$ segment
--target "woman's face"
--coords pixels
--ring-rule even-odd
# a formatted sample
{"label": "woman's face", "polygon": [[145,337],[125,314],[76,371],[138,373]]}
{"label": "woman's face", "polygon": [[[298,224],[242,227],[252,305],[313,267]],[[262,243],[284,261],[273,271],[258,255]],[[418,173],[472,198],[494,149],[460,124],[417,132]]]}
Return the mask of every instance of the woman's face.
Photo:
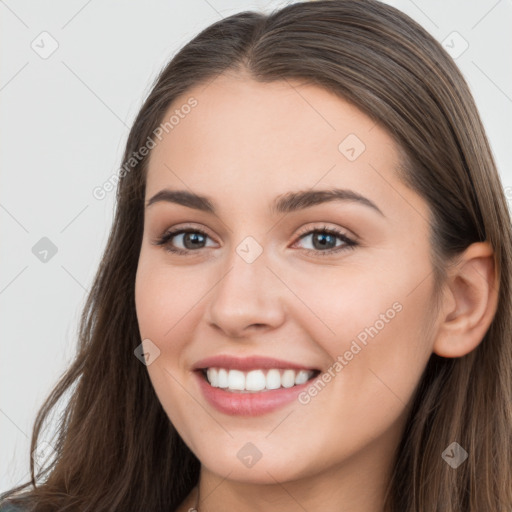
{"label": "woman's face", "polygon": [[[433,283],[429,252],[426,202],[396,179],[398,152],[393,139],[361,111],[320,87],[288,81],[260,84],[242,76],[224,74],[206,86],[194,88],[174,102],[164,119],[175,116],[152,150],[148,170],[144,232],[136,280],[136,310],[144,347],[149,354],[147,369],[158,398],[172,423],[207,471],[241,481],[265,483],[289,481],[325,472],[348,471],[365,462],[370,472],[384,469],[400,438],[409,401],[433,349],[433,320],[426,313],[432,302]],[[162,243],[155,244],[171,230],[182,231]],[[206,197],[207,202],[187,195]]]}

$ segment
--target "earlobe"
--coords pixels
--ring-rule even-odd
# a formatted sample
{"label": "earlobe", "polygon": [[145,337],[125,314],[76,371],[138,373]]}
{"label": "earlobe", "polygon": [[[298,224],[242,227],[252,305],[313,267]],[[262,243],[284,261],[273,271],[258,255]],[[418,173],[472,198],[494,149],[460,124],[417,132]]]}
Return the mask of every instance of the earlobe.
{"label": "earlobe", "polygon": [[476,348],[483,339],[494,317],[497,308],[499,287],[492,246],[487,242],[477,242],[468,247],[454,266],[448,270],[446,297],[442,308],[439,329],[434,343],[433,350],[439,356],[451,358],[464,356]]}

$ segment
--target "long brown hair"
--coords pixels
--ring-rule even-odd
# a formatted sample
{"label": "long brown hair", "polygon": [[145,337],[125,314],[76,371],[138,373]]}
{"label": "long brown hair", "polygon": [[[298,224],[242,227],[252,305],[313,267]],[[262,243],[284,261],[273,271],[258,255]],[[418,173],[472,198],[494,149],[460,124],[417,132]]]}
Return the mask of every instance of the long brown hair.
{"label": "long brown hair", "polygon": [[[462,74],[440,44],[418,24],[398,10],[374,0],[323,0],[291,4],[268,15],[246,11],[225,18],[206,28],[178,52],[157,78],[130,131],[123,160],[124,174],[118,185],[116,212],[110,235],[81,319],[77,357],[49,395],[36,417],[30,449],[35,451],[45,420],[68,391],[72,391],[63,413],[54,445],[56,456],[35,479],[34,460],[30,460],[31,480],[3,494],[4,498],[32,485],[18,500],[38,511],[174,511],[198,481],[200,464],[170,423],[153,389],[146,368],[133,354],[141,342],[134,303],[134,284],[143,230],[146,156],[126,167],[133,155],[148,142],[173,100],[194,86],[207,83],[226,70],[239,70],[262,82],[291,79],[306,80],[334,92],[371,117],[393,137],[405,158],[399,177],[430,205],[432,264],[437,284],[442,282],[446,262],[476,241],[487,241],[493,246],[500,287],[498,309],[481,344],[465,357],[450,359],[432,355],[419,383],[396,459],[385,509],[403,512],[456,511],[465,512],[510,511],[512,504],[512,302],[511,286],[512,230],[505,195],[475,103]],[[468,459],[454,471],[440,455],[455,440],[469,453]]]}

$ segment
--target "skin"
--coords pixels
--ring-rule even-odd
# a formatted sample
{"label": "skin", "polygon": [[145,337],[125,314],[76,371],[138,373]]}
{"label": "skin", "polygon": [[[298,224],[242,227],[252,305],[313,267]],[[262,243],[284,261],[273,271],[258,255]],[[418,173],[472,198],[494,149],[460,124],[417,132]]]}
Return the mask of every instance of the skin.
{"label": "skin", "polygon": [[[455,358],[474,350],[483,337],[495,313],[497,293],[490,245],[483,243],[473,244],[450,269],[438,315],[427,315],[434,297],[428,239],[428,204],[394,175],[400,157],[394,140],[361,111],[326,90],[310,84],[288,81],[260,84],[243,74],[225,73],[206,86],[195,87],[171,104],[166,118],[192,95],[199,104],[152,149],[147,176],[146,201],[164,188],[184,189],[210,197],[217,209],[216,215],[169,202],[158,202],[146,208],[143,238],[136,280],[136,306],[141,339],[149,338],[161,352],[147,368],[158,399],[184,441],[201,461],[199,511],[322,511],[367,512],[381,511],[395,451],[402,434],[411,398],[432,352]],[[261,355],[297,362],[326,371],[360,334],[398,301],[402,309],[305,405],[297,401],[259,417],[235,417],[218,412],[206,402],[190,369],[197,360],[222,353],[238,356]],[[353,201],[329,202],[286,214],[271,215],[269,206],[275,198],[293,190],[348,188],[372,200],[384,215]],[[169,229],[189,223],[209,234],[202,246],[185,246],[182,234],[168,242],[181,249],[190,247],[188,256],[171,253],[153,243]],[[325,227],[338,229],[360,245],[326,256],[313,243],[313,231]],[[264,251],[253,263],[247,263],[235,250],[248,235],[254,238]],[[337,147],[351,133],[365,144],[365,150],[352,162]],[[240,462],[236,453],[249,441],[263,454],[250,469]],[[195,504],[195,488],[177,510],[184,512]],[[336,237],[329,247],[344,245]]]}

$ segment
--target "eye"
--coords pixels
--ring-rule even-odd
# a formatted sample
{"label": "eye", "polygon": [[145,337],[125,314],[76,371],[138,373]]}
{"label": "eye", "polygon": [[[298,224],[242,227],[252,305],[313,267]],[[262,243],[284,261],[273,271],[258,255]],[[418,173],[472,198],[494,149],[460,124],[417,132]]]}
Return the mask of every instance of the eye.
{"label": "eye", "polygon": [[[322,256],[340,252],[341,251],[355,248],[358,244],[356,241],[350,238],[343,232],[334,228],[324,227],[311,229],[300,236],[299,240],[304,240],[311,236],[311,241],[313,249],[306,249],[307,252],[314,253]],[[336,239],[341,240],[341,243],[337,245]]]}
{"label": "eye", "polygon": [[[153,242],[156,245],[163,246],[167,251],[172,253],[186,256],[200,249],[206,248],[206,243],[207,239],[211,238],[206,232],[200,229],[189,227],[182,227],[170,230]],[[322,256],[331,254],[356,247],[358,243],[339,230],[323,226],[324,227],[311,229],[300,235],[299,240],[304,240],[311,236],[312,249],[305,249],[307,252]],[[175,247],[175,242],[184,247]],[[337,239],[342,242],[337,244]]]}
{"label": "eye", "polygon": [[[196,228],[179,228],[167,231],[164,235],[156,240],[153,244],[164,246],[164,249],[172,253],[183,255],[188,255],[198,249],[204,248],[204,244],[207,239],[211,237],[205,232]],[[176,238],[178,244],[182,244],[185,248],[176,247],[172,245],[175,241]]]}

